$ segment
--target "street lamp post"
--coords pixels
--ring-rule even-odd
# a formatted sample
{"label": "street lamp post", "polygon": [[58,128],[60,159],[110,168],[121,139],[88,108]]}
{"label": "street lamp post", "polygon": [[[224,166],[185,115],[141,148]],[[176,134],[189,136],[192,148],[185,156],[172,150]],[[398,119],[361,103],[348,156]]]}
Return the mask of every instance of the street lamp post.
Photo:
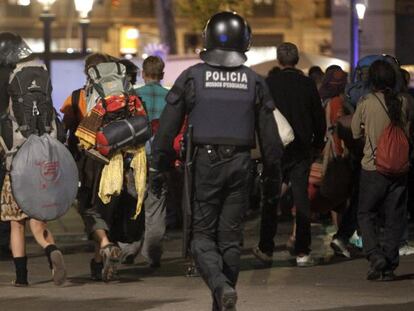
{"label": "street lamp post", "polygon": [[351,68],[353,71],[356,67],[360,57],[361,45],[361,38],[362,30],[361,23],[364,18],[367,6],[366,1],[362,0],[350,0],[351,8],[351,55]]}
{"label": "street lamp post", "polygon": [[88,30],[90,22],[88,18],[89,12],[91,11],[93,6],[94,0],[74,0],[75,2],[75,7],[77,11],[78,11],[80,16],[79,23],[81,31],[81,53],[86,56],[88,46],[87,42],[88,36]]}
{"label": "street lamp post", "polygon": [[355,6],[356,14],[357,12],[358,22],[358,57],[361,57],[361,53],[362,43],[361,38],[362,40],[362,22],[364,18],[366,10],[366,5],[363,3],[357,3]]}
{"label": "street lamp post", "polygon": [[43,6],[43,10],[40,16],[40,19],[43,23],[43,29],[44,51],[44,62],[49,71],[50,71],[51,63],[50,65],[51,53],[50,49],[51,43],[51,25],[55,18],[55,14],[51,13],[50,9],[52,5],[56,0],[38,0]]}

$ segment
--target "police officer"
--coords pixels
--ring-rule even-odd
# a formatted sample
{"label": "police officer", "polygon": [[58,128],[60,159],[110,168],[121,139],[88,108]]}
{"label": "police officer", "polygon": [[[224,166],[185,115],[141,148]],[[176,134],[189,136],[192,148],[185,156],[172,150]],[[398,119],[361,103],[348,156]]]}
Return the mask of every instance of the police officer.
{"label": "police officer", "polygon": [[255,145],[255,130],[257,131],[267,176],[265,189],[269,198],[277,196],[279,189],[279,161],[282,151],[282,146],[273,114],[274,104],[266,88],[264,80],[243,64],[247,59],[245,53],[249,48],[251,40],[251,29],[244,19],[235,13],[223,12],[215,15],[209,20],[203,33],[205,50],[201,52],[200,57],[204,62],[190,67],[181,74],[166,97],[167,103],[160,120],[160,127],[154,141],[154,156],[150,170],[150,188],[155,193],[161,191],[163,182],[163,173],[170,168],[174,157],[173,142],[187,114],[189,123],[193,128],[194,157],[192,216],[192,232],[191,251],[201,275],[211,290],[213,297],[213,310],[235,310],[237,294],[235,289],[239,272],[243,214],[247,207],[249,190],[250,151]]}

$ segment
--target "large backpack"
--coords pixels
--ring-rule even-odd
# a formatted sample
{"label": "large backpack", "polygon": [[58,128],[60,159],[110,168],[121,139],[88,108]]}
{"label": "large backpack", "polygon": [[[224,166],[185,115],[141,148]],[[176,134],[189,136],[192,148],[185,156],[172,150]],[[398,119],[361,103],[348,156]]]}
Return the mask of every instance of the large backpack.
{"label": "large backpack", "polygon": [[10,168],[10,159],[16,153],[18,149],[27,139],[32,134],[39,136],[44,134],[48,134],[52,137],[60,140],[64,140],[64,133],[60,121],[54,108],[51,96],[52,90],[51,82],[49,74],[45,66],[32,63],[23,63],[18,65],[11,75],[9,80],[8,93],[10,97],[9,106],[6,114],[2,119],[2,130],[0,142],[9,161],[5,161],[8,169]]}
{"label": "large backpack", "polygon": [[[151,130],[147,120],[144,108],[138,96],[134,93],[130,83],[126,76],[126,69],[124,65],[116,62],[102,63],[91,67],[88,71],[89,81],[87,101],[88,107],[92,112],[90,115],[83,119],[77,131],[78,138],[84,135],[91,137],[86,140],[91,142],[100,153],[106,157],[111,155],[117,150],[126,147],[144,143],[151,137]],[[98,116],[99,122],[91,121],[93,114]]]}
{"label": "large backpack", "polygon": [[395,71],[396,75],[396,84],[394,88],[395,92],[400,92],[403,84],[402,76],[399,68],[399,64],[397,59],[392,56],[385,54],[376,54],[372,55],[368,55],[360,59],[358,62],[353,75],[351,83],[347,85],[345,92],[346,95],[347,105],[350,105],[355,108],[360,98],[370,93],[371,91],[371,84],[368,78],[368,71],[370,67],[375,61],[380,60],[386,61],[392,65]]}
{"label": "large backpack", "polygon": [[105,99],[114,96],[130,95],[130,84],[126,76],[126,68],[124,65],[117,62],[107,62],[92,66],[88,70],[88,77],[89,77],[87,90],[87,110],[88,112],[94,108],[98,102],[102,100],[105,107]]}
{"label": "large backpack", "polygon": [[378,60],[384,60],[384,55],[369,55],[360,59],[358,62],[351,80],[351,83],[347,85],[345,91],[347,104],[351,105],[354,109],[356,107],[358,102],[361,97],[367,95],[370,91],[370,84],[367,78],[369,68],[371,64]]}
{"label": "large backpack", "polygon": [[[390,122],[390,123],[382,132],[378,141],[376,150],[375,151],[370,140],[369,142],[374,155],[376,168],[379,173],[389,176],[398,176],[407,173],[409,169],[409,141],[403,128]],[[375,95],[388,116],[389,116],[389,113],[383,102]]]}

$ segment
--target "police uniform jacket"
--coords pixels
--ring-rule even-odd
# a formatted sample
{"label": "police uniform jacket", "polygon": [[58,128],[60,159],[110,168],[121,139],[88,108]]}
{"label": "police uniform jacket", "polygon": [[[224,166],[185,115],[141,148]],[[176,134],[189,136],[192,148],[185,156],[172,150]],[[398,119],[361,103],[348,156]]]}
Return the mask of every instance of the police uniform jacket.
{"label": "police uniform jacket", "polygon": [[255,133],[257,134],[265,168],[268,173],[276,177],[279,173],[279,162],[283,152],[283,146],[280,139],[273,113],[275,105],[270,95],[264,80],[253,71],[245,66],[234,68],[214,67],[204,63],[200,63],[189,68],[181,74],[166,97],[167,104],[160,118],[160,127],[155,137],[153,148],[154,152],[152,166],[155,169],[162,171],[168,170],[175,155],[173,148],[173,141],[180,129],[186,115],[188,115],[189,124],[193,125],[193,144],[198,145],[227,145],[254,148],[256,142]]}

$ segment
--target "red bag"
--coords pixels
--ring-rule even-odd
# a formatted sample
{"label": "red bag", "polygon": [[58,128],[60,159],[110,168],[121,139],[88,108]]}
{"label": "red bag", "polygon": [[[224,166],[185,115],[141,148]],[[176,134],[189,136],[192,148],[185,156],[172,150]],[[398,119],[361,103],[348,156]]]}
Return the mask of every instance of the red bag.
{"label": "red bag", "polygon": [[406,134],[402,128],[391,123],[391,124],[386,127],[382,133],[379,139],[376,151],[375,162],[377,170],[381,174],[393,176],[397,175],[401,175],[408,172],[409,168],[409,143]]}
{"label": "red bag", "polygon": [[[400,125],[396,125],[391,122],[383,131],[378,141],[376,150],[374,151],[376,168],[379,173],[390,176],[395,176],[402,175],[408,172],[409,168],[409,142],[404,130]],[[389,112],[381,100],[374,94],[387,114],[389,117]],[[372,145],[370,141],[372,150]]]}

